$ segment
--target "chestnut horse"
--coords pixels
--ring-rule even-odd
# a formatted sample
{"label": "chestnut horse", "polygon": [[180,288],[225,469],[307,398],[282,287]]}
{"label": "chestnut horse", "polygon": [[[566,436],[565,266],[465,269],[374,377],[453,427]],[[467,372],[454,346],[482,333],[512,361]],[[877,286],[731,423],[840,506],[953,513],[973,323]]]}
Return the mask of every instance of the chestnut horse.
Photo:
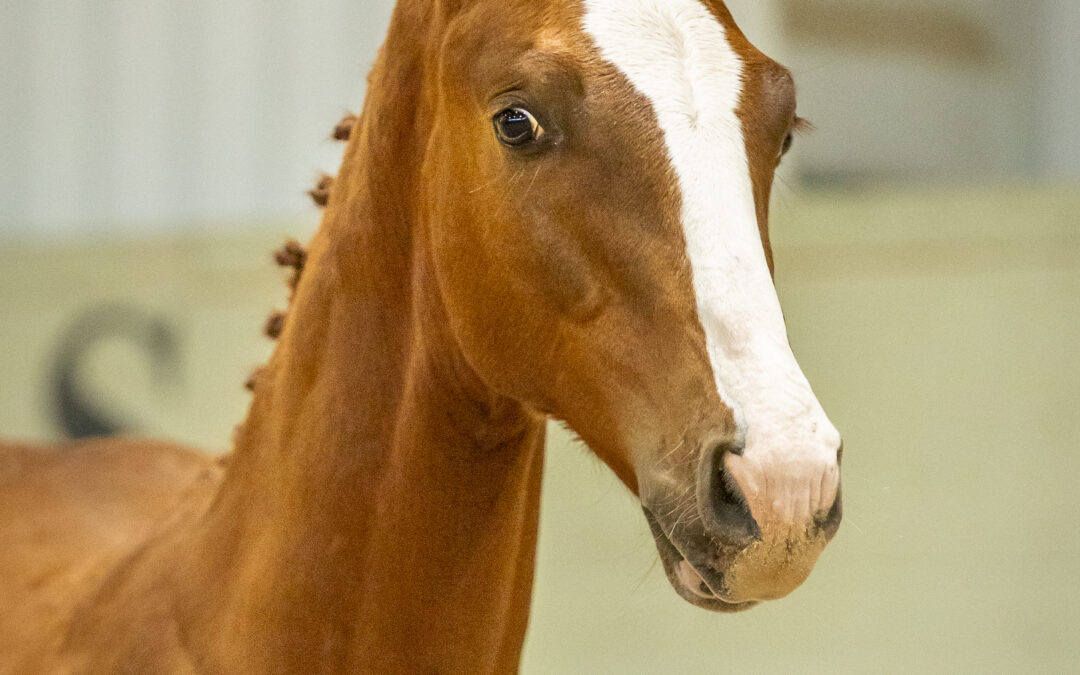
{"label": "chestnut horse", "polygon": [[518,664],[530,604],[546,419],[562,420],[639,498],[669,579],[679,596],[707,610],[734,611],[786,595],[803,581],[840,522],[838,437],[792,355],[772,278],[766,214],[773,174],[798,124],[791,75],[749,44],[720,0],[399,0],[338,176],[319,196],[328,204],[308,251],[286,250],[299,275],[274,355],[253,383],[254,399],[230,457],[221,461],[178,446],[109,439],[56,449],[8,445],[0,455],[0,670],[7,672],[513,672]]}

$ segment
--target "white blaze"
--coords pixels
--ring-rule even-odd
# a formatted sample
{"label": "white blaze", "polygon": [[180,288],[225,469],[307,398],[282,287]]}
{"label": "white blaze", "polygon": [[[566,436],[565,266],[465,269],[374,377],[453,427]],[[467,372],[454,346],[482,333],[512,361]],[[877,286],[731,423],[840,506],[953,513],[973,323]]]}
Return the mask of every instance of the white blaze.
{"label": "white blaze", "polygon": [[758,521],[804,522],[809,515],[833,502],[837,487],[839,435],[827,418],[791,352],[781,309],[769,272],[758,229],[752,183],[742,125],[737,113],[742,92],[743,62],[727,41],[725,29],[699,0],[585,0],[584,26],[603,58],[615,66],[650,101],[663,133],[682,194],[682,218],[699,311],[720,396],[733,409],[747,448],[743,457],[727,457],[727,468],[738,481]]}

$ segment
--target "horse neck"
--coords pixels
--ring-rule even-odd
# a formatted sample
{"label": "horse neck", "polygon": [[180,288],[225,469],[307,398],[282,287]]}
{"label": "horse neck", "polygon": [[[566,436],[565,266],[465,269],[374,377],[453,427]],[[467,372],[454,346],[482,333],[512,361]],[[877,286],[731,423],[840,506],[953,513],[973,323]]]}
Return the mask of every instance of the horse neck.
{"label": "horse neck", "polygon": [[412,210],[421,143],[407,142],[419,94],[380,82],[408,83],[408,71],[375,78],[318,235],[314,240],[275,353],[258,381],[251,411],[237,435],[236,450],[226,480],[193,545],[200,558],[199,588],[184,595],[196,640],[220,645],[220,664],[244,670],[261,663],[265,670],[310,669],[313,660],[332,671],[376,662],[419,672],[512,670],[516,665],[526,625],[535,549],[543,438],[542,421],[483,386],[453,345]]}

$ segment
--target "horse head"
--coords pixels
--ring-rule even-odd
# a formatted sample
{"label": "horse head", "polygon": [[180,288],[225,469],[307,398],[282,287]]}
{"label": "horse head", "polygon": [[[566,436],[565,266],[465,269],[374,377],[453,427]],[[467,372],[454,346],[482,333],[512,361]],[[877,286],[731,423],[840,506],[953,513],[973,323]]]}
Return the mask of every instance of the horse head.
{"label": "horse head", "polygon": [[437,288],[438,307],[467,366],[490,388],[535,413],[565,421],[640,499],[670,582],[681,596],[697,606],[728,612],[784,596],[802,583],[840,523],[840,436],[823,411],[792,354],[773,281],[767,207],[774,173],[799,123],[791,73],[750,45],[719,0],[568,0],[552,3],[461,0],[437,5],[443,16],[417,124],[422,130],[422,247]]}

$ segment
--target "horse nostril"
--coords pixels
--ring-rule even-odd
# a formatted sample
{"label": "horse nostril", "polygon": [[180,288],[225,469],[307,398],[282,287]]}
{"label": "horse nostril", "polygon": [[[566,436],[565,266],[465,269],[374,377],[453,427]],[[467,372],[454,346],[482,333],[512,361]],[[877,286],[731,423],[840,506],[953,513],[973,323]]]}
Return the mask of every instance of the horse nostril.
{"label": "horse nostril", "polygon": [[839,528],[842,518],[843,511],[842,504],[842,494],[838,488],[836,496],[831,508],[823,518],[814,522],[821,532],[825,534],[827,540],[831,540],[835,535]]}
{"label": "horse nostril", "polygon": [[722,443],[707,451],[702,462],[703,475],[701,475],[704,500],[702,511],[708,528],[713,534],[726,543],[744,545],[753,539],[760,538],[760,530],[747,505],[744,497],[733,477],[728,474],[724,468],[724,457],[726,453],[741,454],[743,448],[726,443]]}

